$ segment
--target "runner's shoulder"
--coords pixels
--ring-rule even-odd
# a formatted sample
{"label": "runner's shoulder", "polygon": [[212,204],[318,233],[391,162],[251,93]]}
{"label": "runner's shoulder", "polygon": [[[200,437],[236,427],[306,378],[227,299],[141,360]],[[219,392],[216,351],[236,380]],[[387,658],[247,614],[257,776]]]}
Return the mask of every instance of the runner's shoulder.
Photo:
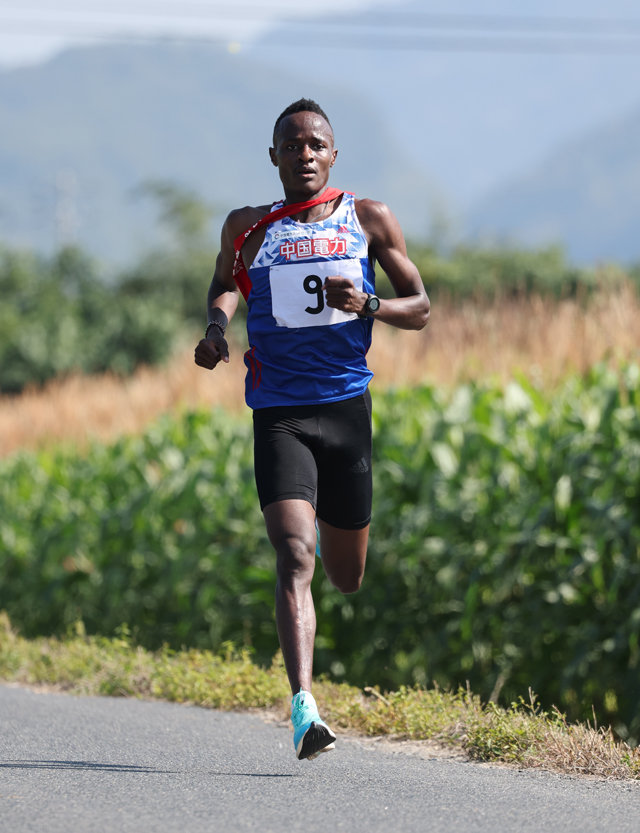
{"label": "runner's shoulder", "polygon": [[370,240],[386,237],[391,228],[397,225],[397,220],[388,205],[380,201],[366,198],[362,199],[355,199],[354,204],[355,210],[359,221]]}
{"label": "runner's shoulder", "polygon": [[354,201],[354,206],[360,222],[374,223],[387,222],[393,215],[389,207],[383,202],[367,198],[356,198]]}
{"label": "runner's shoulder", "polygon": [[228,234],[234,238],[241,234],[249,228],[262,217],[270,211],[271,205],[265,205],[263,206],[246,206],[232,210],[228,215],[225,221],[225,228]]}

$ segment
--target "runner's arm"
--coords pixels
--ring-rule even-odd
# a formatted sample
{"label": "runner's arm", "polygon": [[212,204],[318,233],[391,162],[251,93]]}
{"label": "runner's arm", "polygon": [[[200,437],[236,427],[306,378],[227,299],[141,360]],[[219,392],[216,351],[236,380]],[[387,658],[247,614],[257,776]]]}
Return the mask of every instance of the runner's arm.
{"label": "runner's arm", "polygon": [[[397,219],[385,204],[371,200],[357,200],[356,207],[358,217],[369,242],[370,253],[378,262],[389,278],[396,294],[392,299],[380,298],[380,309],[370,317],[399,328],[421,330],[429,319],[430,303],[417,267],[408,257],[404,237]],[[357,291],[350,280],[336,276],[326,278],[325,287],[328,305],[349,312],[361,313],[367,296],[365,292]]]}
{"label": "runner's arm", "polygon": [[229,215],[223,226],[221,234],[221,248],[217,257],[213,277],[207,294],[207,323],[216,322],[221,326],[215,325],[208,327],[208,335],[197,344],[195,351],[195,364],[208,369],[213,369],[220,361],[229,362],[228,344],[224,335],[224,330],[236,311],[238,302],[238,289],[233,278],[234,247],[233,242],[235,238],[234,234],[243,221],[238,217],[243,211],[236,211]]}

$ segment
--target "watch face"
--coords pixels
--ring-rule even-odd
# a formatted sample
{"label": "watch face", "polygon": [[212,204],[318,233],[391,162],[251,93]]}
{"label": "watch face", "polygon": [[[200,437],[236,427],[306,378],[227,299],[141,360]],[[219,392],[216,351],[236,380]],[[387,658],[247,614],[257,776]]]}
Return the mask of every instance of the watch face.
{"label": "watch face", "polygon": [[380,306],[380,299],[376,296],[370,296],[368,300],[366,305],[367,311],[373,313],[377,312]]}

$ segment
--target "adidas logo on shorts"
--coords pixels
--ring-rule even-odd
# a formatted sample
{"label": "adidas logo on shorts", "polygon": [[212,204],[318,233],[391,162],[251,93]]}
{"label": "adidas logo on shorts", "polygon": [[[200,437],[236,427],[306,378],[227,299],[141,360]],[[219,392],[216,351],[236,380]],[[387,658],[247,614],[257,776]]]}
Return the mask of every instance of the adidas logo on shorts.
{"label": "adidas logo on shorts", "polygon": [[367,462],[363,456],[355,464],[351,466],[350,471],[356,473],[368,473],[369,469]]}

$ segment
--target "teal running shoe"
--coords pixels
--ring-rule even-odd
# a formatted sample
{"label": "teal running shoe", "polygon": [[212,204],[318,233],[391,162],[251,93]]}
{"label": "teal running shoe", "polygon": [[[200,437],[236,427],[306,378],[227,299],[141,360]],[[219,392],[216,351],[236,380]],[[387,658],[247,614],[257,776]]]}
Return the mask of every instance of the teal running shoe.
{"label": "teal running shoe", "polygon": [[320,718],[315,700],[310,692],[302,690],[293,697],[291,719],[294,730],[294,747],[296,751],[297,758],[313,760],[318,754],[334,749],[336,737],[327,725]]}

